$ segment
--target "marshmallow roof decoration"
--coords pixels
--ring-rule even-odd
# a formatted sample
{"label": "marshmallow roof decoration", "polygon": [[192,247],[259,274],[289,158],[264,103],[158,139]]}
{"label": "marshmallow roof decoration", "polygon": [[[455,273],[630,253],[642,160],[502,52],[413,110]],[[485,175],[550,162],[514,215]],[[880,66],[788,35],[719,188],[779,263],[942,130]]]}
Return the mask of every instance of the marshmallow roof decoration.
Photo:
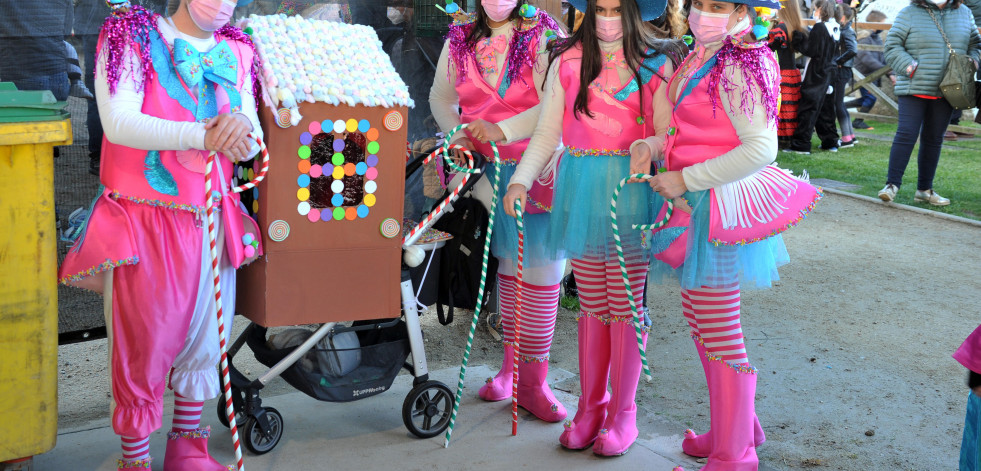
{"label": "marshmallow roof decoration", "polygon": [[295,112],[300,104],[320,102],[353,106],[360,104],[371,107],[414,106],[407,87],[395,70],[388,55],[384,52],[375,32],[367,26],[308,19],[280,14],[267,16],[249,16],[248,25],[253,30],[252,38],[263,63],[262,77],[267,103],[274,108],[288,108]]}

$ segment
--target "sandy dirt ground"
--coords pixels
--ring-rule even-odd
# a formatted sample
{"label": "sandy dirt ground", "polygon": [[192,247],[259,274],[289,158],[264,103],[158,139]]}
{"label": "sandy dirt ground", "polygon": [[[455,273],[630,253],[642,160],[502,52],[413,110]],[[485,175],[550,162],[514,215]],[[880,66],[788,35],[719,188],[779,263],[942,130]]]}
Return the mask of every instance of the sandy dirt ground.
{"label": "sandy dirt ground", "polygon": [[[745,291],[742,298],[743,325],[751,361],[760,371],[756,405],[768,441],[757,450],[765,469],[903,470],[956,469],[966,401],[965,370],[949,356],[979,322],[981,228],[836,195],[827,195],[809,218],[784,236],[793,262],[781,269],[781,281],[769,290]],[[678,435],[687,427],[703,432],[708,426],[708,397],[702,372],[681,314],[677,285],[651,285],[649,301],[655,329],[647,347],[655,381],[638,386],[641,438]],[[59,347],[59,428],[76,428],[106,416],[109,405],[109,381],[105,364],[106,340]],[[459,364],[469,324],[464,313],[450,327],[439,326],[433,313],[423,316],[430,367],[436,369]],[[551,364],[574,373],[578,371],[574,313],[561,309]],[[502,354],[481,320],[471,363],[499,366]],[[241,369],[253,376],[262,370],[246,350],[236,359]],[[292,390],[279,379],[264,394],[264,398]],[[578,394],[578,380],[575,376],[553,387]]]}

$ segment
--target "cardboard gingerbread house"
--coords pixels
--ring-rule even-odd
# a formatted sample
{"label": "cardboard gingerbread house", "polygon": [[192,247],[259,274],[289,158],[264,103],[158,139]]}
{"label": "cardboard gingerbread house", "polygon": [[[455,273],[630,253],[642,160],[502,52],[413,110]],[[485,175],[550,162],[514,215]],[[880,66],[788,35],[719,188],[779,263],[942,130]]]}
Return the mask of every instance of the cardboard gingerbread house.
{"label": "cardboard gingerbread house", "polygon": [[405,117],[413,102],[371,27],[275,15],[248,17],[248,27],[263,63],[261,74],[265,106],[259,113],[270,155],[270,168],[265,182],[242,199],[262,228],[265,255],[240,271],[237,311],[265,327],[395,317],[400,314],[400,270],[406,139]]}

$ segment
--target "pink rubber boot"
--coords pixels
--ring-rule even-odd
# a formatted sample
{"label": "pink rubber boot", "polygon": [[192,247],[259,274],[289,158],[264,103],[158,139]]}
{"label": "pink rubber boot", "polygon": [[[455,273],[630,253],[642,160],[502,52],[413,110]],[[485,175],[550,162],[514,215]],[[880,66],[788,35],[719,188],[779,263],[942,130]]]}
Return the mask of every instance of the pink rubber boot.
{"label": "pink rubber boot", "polygon": [[564,406],[556,399],[547,382],[548,362],[547,358],[540,361],[519,359],[519,375],[517,392],[518,396],[518,405],[544,421],[553,423],[561,421],[567,417],[567,412]]}
{"label": "pink rubber boot", "polygon": [[609,373],[609,358],[610,352],[608,326],[594,314],[582,313],[578,319],[578,357],[581,393],[576,414],[572,420],[565,423],[565,429],[559,439],[561,446],[574,450],[584,449],[593,444],[606,417],[606,408],[610,398],[607,388]]}
{"label": "pink rubber boot", "polygon": [[754,445],[755,397],[757,376],[755,369],[748,365],[731,365],[719,360],[709,360],[708,371],[711,377],[710,400],[713,405],[710,420],[713,429],[712,450],[702,471],[758,471],[758,459]]}
{"label": "pink rubber boot", "polygon": [[[696,457],[707,457],[711,454],[712,434],[711,429],[705,433],[700,435],[688,428],[685,432],[682,444],[682,449],[685,454]],[[708,372],[708,361],[706,357],[706,351],[701,338],[693,332],[692,337],[706,377],[706,383],[711,387],[710,378]],[[758,447],[766,440],[765,435],[759,423],[758,418],[754,417],[754,436],[755,446]],[[712,405],[710,399],[710,412]]]}
{"label": "pink rubber boot", "polygon": [[478,396],[485,401],[499,401],[511,398],[512,394],[513,362],[513,357],[514,347],[509,344],[504,344],[504,357],[501,369],[495,377],[487,379],[485,383],[478,391]]}
{"label": "pink rubber boot", "polygon": [[193,430],[178,432],[172,431],[168,433],[168,439],[163,471],[227,471],[235,468],[220,464],[209,455],[207,447],[207,442],[210,435],[210,427]]}
{"label": "pink rubber boot", "polygon": [[[611,352],[610,365],[610,375],[612,391],[612,397],[607,407],[607,417],[593,448],[595,454],[603,456],[616,456],[624,454],[634,442],[639,434],[636,424],[637,407],[635,401],[635,397],[642,366],[636,338],[636,331],[630,317],[625,320],[613,321],[610,325]],[[642,343],[646,349],[647,331],[642,334]]]}
{"label": "pink rubber boot", "polygon": [[152,458],[140,459],[142,460],[131,461],[117,460],[117,470],[138,470],[142,469],[146,470],[150,470],[151,466]]}

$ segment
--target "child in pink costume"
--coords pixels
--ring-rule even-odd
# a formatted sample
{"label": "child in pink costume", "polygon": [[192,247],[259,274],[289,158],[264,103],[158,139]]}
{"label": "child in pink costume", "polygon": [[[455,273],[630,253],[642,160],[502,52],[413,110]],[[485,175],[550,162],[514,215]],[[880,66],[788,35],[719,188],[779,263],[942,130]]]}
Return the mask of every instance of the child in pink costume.
{"label": "child in pink costume", "polygon": [[[630,174],[629,145],[639,138],[665,134],[668,122],[647,120],[657,107],[667,107],[659,90],[672,70],[672,59],[665,54],[672,45],[678,55],[683,45],[655,40],[647,22],[661,15],[666,3],[654,0],[593,0],[570,2],[585,15],[582,25],[569,39],[558,41],[550,50],[549,67],[538,125],[522,160],[511,179],[503,207],[513,216],[513,201],[530,202],[533,196],[528,190],[546,165],[561,139],[567,147],[558,164],[552,215],[548,226],[546,246],[551,253],[571,258],[583,309],[578,317],[580,396],[577,413],[558,440],[565,448],[582,449],[592,446],[595,454],[613,456],[625,453],[637,437],[635,396],[641,369],[636,334],[616,254],[610,222],[610,199],[619,181]],[[646,185],[629,185],[620,193],[618,213],[630,284],[637,299],[642,294],[647,268],[647,251],[643,249],[641,232],[630,229],[632,224],[652,222],[655,197]],[[607,391],[608,381],[612,386],[612,395]]]}
{"label": "child in pink costume", "polygon": [[655,232],[651,245],[654,250],[676,251],[678,239],[686,241],[682,266],[654,263],[655,281],[658,273],[674,273],[680,278],[683,312],[689,323],[709,389],[711,431],[699,436],[687,430],[682,446],[686,454],[709,457],[704,470],[757,470],[758,464],[755,447],[765,439],[755,414],[756,369],[749,363],[740,326],[740,279],[765,287],[778,278],[776,268],[789,260],[780,233],[803,219],[821,195],[817,189],[772,165],[777,151],[777,121],[780,72],[774,57],[764,42],[742,43],[753,24],[755,5],[778,9],[779,2],[764,0],[693,0],[689,21],[697,47],[680,66],[666,88],[673,110],[664,148],[658,142],[637,143],[640,164],[663,154],[667,171],[654,176],[650,186],[664,198],[684,198],[685,212],[676,211],[669,226]]}
{"label": "child in pink costume", "polygon": [[[251,158],[257,150],[246,134],[261,133],[256,112],[255,53],[249,37],[227,24],[236,5],[230,0],[183,0],[173,18],[163,18],[137,6],[118,8],[103,27],[98,47],[96,93],[105,132],[100,179],[105,189],[95,201],[84,233],[71,249],[59,271],[60,282],[103,292],[109,341],[113,399],[112,426],[122,440],[123,455],[118,468],[150,469],[148,436],[161,426],[163,389],[168,386],[175,391],[175,416],[166,451],[164,470],[225,470],[207,452],[208,429],[199,428],[203,401],[218,396],[220,386],[216,366],[219,359],[219,341],[205,212],[209,197],[222,204],[215,220],[219,228],[221,288],[226,332],[230,332],[235,298],[235,273],[224,240],[241,241],[241,224],[223,224],[220,220],[244,216],[236,197],[219,198],[228,193],[234,162]],[[205,160],[209,151],[220,152],[212,173],[205,176]],[[205,178],[211,178],[214,194],[205,195]]]}
{"label": "child in pink costume", "polygon": [[[501,160],[501,181],[511,178],[538,120],[540,95],[545,73],[547,55],[538,53],[543,49],[547,30],[558,30],[559,26],[543,11],[538,11],[522,0],[485,0],[479,4],[475,13],[452,25],[438,64],[430,99],[433,114],[443,131],[447,132],[462,122],[469,123],[468,129],[454,136],[454,141],[489,157],[494,156],[489,141],[497,141]],[[518,404],[545,422],[558,422],[567,416],[565,408],[554,396],[547,383],[548,357],[554,331],[559,297],[559,283],[566,263],[544,254],[544,237],[552,202],[552,182],[535,181],[531,190],[533,203],[525,216],[526,234],[520,324]],[[498,284],[504,335],[504,358],[500,372],[480,389],[479,396],[486,401],[499,401],[511,397],[512,384],[516,282],[517,232],[515,220],[505,216],[502,202],[497,204],[492,250],[499,261]],[[488,164],[487,175],[478,182],[477,195],[489,206],[490,183],[497,168]]]}

